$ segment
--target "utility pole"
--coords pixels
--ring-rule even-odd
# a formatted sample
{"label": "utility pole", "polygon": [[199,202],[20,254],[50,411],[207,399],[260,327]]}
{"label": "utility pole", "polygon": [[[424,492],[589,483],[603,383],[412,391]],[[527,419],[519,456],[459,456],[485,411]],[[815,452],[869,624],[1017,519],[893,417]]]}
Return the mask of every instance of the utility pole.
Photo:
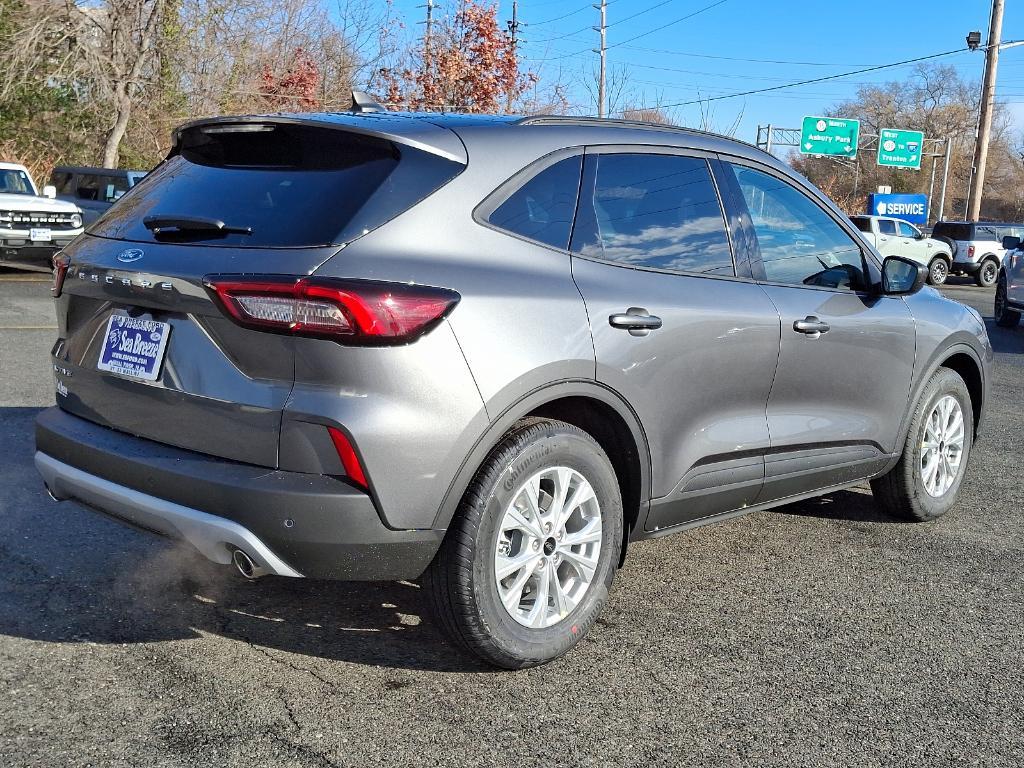
{"label": "utility pole", "polygon": [[419,22],[425,24],[425,30],[423,44],[423,66],[425,74],[430,68],[432,55],[433,23],[433,11],[436,6],[434,0],[426,0],[426,4],[418,7],[426,9],[426,17],[425,22]]}
{"label": "utility pole", "polygon": [[989,34],[986,49],[986,60],[978,132],[976,143],[973,167],[973,177],[969,194],[968,211],[967,219],[974,221],[979,219],[985,179],[994,105],[998,59],[1001,40],[1004,0],[993,0]]}
{"label": "utility pole", "polygon": [[[512,5],[512,15],[511,20],[507,22],[513,54],[518,55],[518,45],[522,42],[518,36],[519,29],[523,24],[519,22],[517,12],[518,0],[513,0]],[[506,108],[506,113],[511,113],[513,109],[513,96],[510,92],[507,97]]]}
{"label": "utility pole", "polygon": [[600,13],[600,26],[592,28],[600,33],[600,49],[593,49],[593,51],[600,54],[600,64],[598,90],[598,117],[605,117],[606,87],[606,53],[607,49],[606,40],[607,21],[606,12],[607,0],[601,0],[599,4],[592,5],[595,9],[599,9]]}

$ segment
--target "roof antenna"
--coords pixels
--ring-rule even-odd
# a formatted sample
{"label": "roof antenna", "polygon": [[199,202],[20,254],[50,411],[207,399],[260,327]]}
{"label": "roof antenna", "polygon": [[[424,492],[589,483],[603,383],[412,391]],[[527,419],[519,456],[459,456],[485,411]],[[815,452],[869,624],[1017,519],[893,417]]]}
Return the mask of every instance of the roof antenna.
{"label": "roof antenna", "polygon": [[384,108],[363,91],[356,90],[352,90],[352,103],[350,109],[351,112],[356,113],[379,112],[384,111]]}

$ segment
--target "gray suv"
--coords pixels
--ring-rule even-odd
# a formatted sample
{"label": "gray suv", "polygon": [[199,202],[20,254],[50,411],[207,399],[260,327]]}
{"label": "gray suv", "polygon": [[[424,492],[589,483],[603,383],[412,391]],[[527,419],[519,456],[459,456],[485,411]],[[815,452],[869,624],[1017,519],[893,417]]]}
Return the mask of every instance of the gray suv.
{"label": "gray suv", "polygon": [[916,520],[936,519],[955,503],[986,401],[992,352],[980,315],[924,286],[926,268],[895,256],[882,261],[835,205],[781,162],[749,145],[705,133],[637,123],[566,117],[499,117],[360,113],[205,119],[179,128],[167,159],[61,255],[53,282],[60,333],[52,352],[58,404],[38,416],[36,465],[54,499],[70,499],[151,531],[184,539],[213,561],[236,565],[244,574],[341,579],[422,579],[441,624],[456,642],[494,665],[512,668],[541,664],[568,652],[593,626],[630,544],[869,481],[888,513]]}

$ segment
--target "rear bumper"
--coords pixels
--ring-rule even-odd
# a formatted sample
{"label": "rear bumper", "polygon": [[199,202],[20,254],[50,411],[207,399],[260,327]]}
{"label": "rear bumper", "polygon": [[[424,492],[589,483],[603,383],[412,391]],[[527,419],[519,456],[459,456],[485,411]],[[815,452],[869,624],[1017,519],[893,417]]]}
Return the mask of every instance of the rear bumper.
{"label": "rear bumper", "polygon": [[53,243],[39,244],[22,244],[22,241],[11,241],[0,238],[0,266],[5,266],[49,273],[52,269],[52,259],[55,253],[68,244],[72,239],[54,239]]}
{"label": "rear bumper", "polygon": [[951,266],[951,270],[954,272],[958,272],[970,275],[977,273],[981,265],[981,260],[973,262],[965,261],[954,261]]}
{"label": "rear bumper", "polygon": [[87,421],[54,407],[38,415],[36,426],[36,466],[55,498],[73,500],[123,521],[188,542],[213,562],[229,563],[232,549],[240,548],[267,572],[287,576],[363,580],[392,580],[416,578],[424,571],[442,542],[443,530],[391,530],[383,524],[370,497],[342,480],[328,476],[270,470],[263,467],[227,461],[138,438]]}

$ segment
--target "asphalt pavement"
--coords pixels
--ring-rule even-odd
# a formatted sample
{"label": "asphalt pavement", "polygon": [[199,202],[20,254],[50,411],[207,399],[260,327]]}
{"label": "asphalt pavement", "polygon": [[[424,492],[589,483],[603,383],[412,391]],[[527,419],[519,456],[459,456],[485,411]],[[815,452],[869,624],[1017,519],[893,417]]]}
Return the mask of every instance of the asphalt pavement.
{"label": "asphalt pavement", "polygon": [[1024,442],[1024,327],[1011,332],[991,325],[992,293],[958,281],[944,292],[983,311],[997,354],[991,405],[958,506],[937,523],[907,524],[882,517],[864,488],[633,546],[597,627],[569,657],[542,668],[515,673],[491,671],[464,657],[441,639],[415,583],[353,584],[267,578],[251,584],[165,541],[118,525],[69,503],[52,504],[31,465],[33,417],[54,399],[47,355],[56,333],[46,283],[0,273],[0,738],[0,765],[5,766],[634,766],[1019,766],[1024,763],[1024,532],[1021,470]]}

